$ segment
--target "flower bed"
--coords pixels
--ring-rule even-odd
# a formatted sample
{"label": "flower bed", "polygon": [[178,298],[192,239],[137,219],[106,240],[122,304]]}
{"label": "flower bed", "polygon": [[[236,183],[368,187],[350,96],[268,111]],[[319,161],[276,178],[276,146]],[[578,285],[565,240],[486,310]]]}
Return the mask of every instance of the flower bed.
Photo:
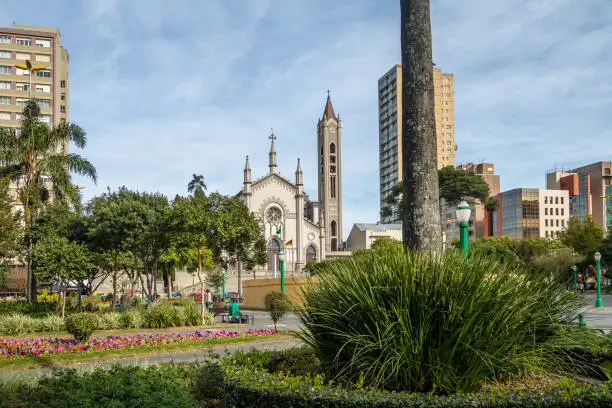
{"label": "flower bed", "polygon": [[224,330],[212,331],[199,331],[179,333],[165,333],[107,336],[91,338],[89,341],[81,342],[71,339],[49,338],[0,339],[0,360],[56,355],[60,354],[135,348],[178,343],[195,343],[215,339],[265,336],[286,333],[269,330],[251,329],[247,331],[228,331]]}

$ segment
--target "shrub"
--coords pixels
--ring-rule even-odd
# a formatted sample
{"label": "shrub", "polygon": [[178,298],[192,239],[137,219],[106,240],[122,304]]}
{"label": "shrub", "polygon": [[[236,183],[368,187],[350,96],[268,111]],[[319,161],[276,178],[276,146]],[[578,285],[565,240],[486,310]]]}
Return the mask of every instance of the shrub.
{"label": "shrub", "polygon": [[172,326],[181,327],[179,326],[184,326],[188,325],[188,317],[186,311],[184,307],[170,307],[171,311],[171,316]]}
{"label": "shrub", "polygon": [[474,256],[467,262],[457,253],[448,253],[441,258],[404,252],[401,248],[384,250],[332,262],[319,269],[319,281],[304,290],[304,309],[297,313],[306,329],[298,335],[314,348],[323,365],[344,380],[354,382],[361,377],[366,385],[397,390],[454,392],[476,390],[485,380],[515,378],[535,369],[549,373],[559,373],[577,368],[573,360],[560,356],[559,351],[569,345],[589,345],[589,337],[568,328],[562,322],[573,321],[584,302],[565,290],[562,285],[533,281],[527,285],[529,271],[521,264],[509,262],[501,263],[490,257]]}
{"label": "shrub", "polygon": [[55,293],[49,294],[46,290],[42,290],[42,292],[38,295],[37,296],[37,302],[42,303],[54,303],[58,302],[59,296],[59,295]]}
{"label": "shrub", "polygon": [[81,341],[85,341],[89,339],[93,333],[97,328],[98,322],[98,318],[94,315],[90,313],[78,313],[69,316],[66,318],[65,323],[66,330],[75,337],[76,340]]}
{"label": "shrub", "polygon": [[65,323],[63,318],[56,314],[49,314],[46,316],[41,318],[35,319],[35,330],[42,332],[56,332],[63,331],[65,327]]}
{"label": "shrub", "polygon": [[36,320],[29,316],[19,313],[13,313],[3,316],[0,320],[0,332],[6,335],[21,335],[31,333],[36,330]]}
{"label": "shrub", "polygon": [[186,320],[185,324],[191,326],[202,326],[200,325],[209,326],[215,324],[215,318],[213,314],[208,312],[201,313],[200,306],[192,302],[183,307],[186,315]]}
{"label": "shrub", "polygon": [[265,306],[268,311],[273,322],[275,330],[277,330],[277,324],[280,319],[289,311],[290,307],[290,303],[288,297],[282,292],[273,291],[268,293],[265,297]]}
{"label": "shrub", "polygon": [[203,406],[191,393],[192,376],[193,366],[154,366],[146,367],[117,365],[107,370],[103,368],[88,369],[84,372],[73,369],[58,370],[36,382],[22,380],[11,384],[0,384],[0,407],[136,407],[179,407],[194,408]]}
{"label": "shrub", "polygon": [[209,312],[203,312],[205,313],[200,313],[201,317],[201,325],[207,326],[211,326],[215,324],[216,322],[214,314],[213,314]]}
{"label": "shrub", "polygon": [[164,305],[154,305],[146,309],[145,320],[145,326],[149,328],[168,328],[174,326],[173,319],[176,317],[171,307]]}
{"label": "shrub", "polygon": [[260,368],[272,373],[289,373],[293,375],[304,376],[310,374],[318,374],[322,373],[320,363],[316,357],[311,347],[304,346],[290,349],[277,351],[261,350],[254,349],[247,352],[236,351],[229,356],[224,358],[224,362],[237,366],[241,366],[253,368]]}
{"label": "shrub", "polygon": [[51,303],[40,303],[38,302],[30,303],[26,301],[14,301],[11,300],[7,301],[0,301],[0,315],[2,315],[14,313],[18,313],[32,315],[38,315],[36,314],[44,315],[55,310],[55,305]]}
{"label": "shrub", "polygon": [[124,312],[120,314],[120,324],[122,328],[140,328],[143,326],[144,320],[143,312],[139,309],[132,309]]}
{"label": "shrub", "polygon": [[86,297],[85,298],[83,302],[87,310],[94,311],[98,310],[100,306],[101,302],[101,298],[94,294],[93,294]]}
{"label": "shrub", "polygon": [[108,312],[104,313],[96,314],[97,320],[97,330],[111,330],[118,329],[122,327],[121,322],[121,314],[117,312]]}
{"label": "shrub", "polygon": [[223,387],[224,373],[222,368],[218,361],[207,361],[195,371],[193,390],[195,395],[204,397],[205,398],[211,398],[218,399],[222,397],[223,393]]}

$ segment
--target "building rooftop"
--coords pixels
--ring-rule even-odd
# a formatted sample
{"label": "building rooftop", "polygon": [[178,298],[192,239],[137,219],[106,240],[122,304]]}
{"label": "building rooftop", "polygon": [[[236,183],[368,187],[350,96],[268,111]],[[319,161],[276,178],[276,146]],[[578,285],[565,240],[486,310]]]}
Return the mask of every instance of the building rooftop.
{"label": "building rooftop", "polygon": [[402,230],[402,224],[398,223],[381,224],[367,223],[356,223],[355,226],[361,231],[371,231],[384,232],[390,230]]}

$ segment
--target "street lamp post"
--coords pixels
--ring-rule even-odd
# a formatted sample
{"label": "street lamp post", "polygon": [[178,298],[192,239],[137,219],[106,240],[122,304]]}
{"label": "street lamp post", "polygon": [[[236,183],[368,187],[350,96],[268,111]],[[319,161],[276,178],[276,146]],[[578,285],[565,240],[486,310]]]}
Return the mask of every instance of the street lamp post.
{"label": "street lamp post", "polygon": [[279,255],[280,273],[280,289],[283,294],[285,292],[284,271],[285,255],[284,250],[282,247]]}
{"label": "street lamp post", "polygon": [[603,305],[603,301],[601,295],[601,262],[600,264],[601,259],[601,255],[598,251],[594,255],[594,257],[596,265],[596,274],[597,296],[596,300],[595,307],[602,307]]}
{"label": "street lamp post", "polygon": [[573,277],[573,292],[576,296],[578,294],[577,287],[577,266],[575,265],[570,269],[572,269]]}
{"label": "street lamp post", "polygon": [[222,266],[222,297],[223,301],[225,301],[226,293],[226,278],[227,268],[228,254],[226,250],[222,250],[221,252]]}
{"label": "street lamp post", "polygon": [[471,207],[466,201],[462,201],[456,208],[456,217],[459,224],[460,230],[460,248],[464,255],[464,259],[467,259],[468,255],[468,239],[469,241],[468,232],[469,220],[471,213]]}

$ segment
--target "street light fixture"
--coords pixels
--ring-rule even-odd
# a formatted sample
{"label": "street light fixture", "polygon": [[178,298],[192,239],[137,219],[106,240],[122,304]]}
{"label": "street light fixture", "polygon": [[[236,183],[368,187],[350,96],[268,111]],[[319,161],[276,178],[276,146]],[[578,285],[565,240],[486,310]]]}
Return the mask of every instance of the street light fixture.
{"label": "street light fixture", "polygon": [[28,86],[29,94],[29,99],[32,99],[32,73],[38,71],[46,69],[46,67],[41,65],[35,66],[33,66],[31,61],[29,59],[25,60],[25,64],[15,64],[15,67],[28,71],[29,79],[29,88]]}
{"label": "street light fixture", "polygon": [[467,259],[468,253],[468,231],[469,221],[471,213],[471,207],[466,201],[462,201],[456,208],[456,218],[459,224],[460,230],[460,248],[464,255],[464,259]]}
{"label": "street light fixture", "polygon": [[284,273],[285,253],[283,248],[281,246],[280,254],[279,254],[280,274],[280,289],[283,294],[285,291]]}
{"label": "street light fixture", "polygon": [[601,255],[598,251],[594,255],[594,257],[596,265],[596,272],[597,296],[596,300],[595,307],[602,307],[603,305],[603,301],[601,295]]}

